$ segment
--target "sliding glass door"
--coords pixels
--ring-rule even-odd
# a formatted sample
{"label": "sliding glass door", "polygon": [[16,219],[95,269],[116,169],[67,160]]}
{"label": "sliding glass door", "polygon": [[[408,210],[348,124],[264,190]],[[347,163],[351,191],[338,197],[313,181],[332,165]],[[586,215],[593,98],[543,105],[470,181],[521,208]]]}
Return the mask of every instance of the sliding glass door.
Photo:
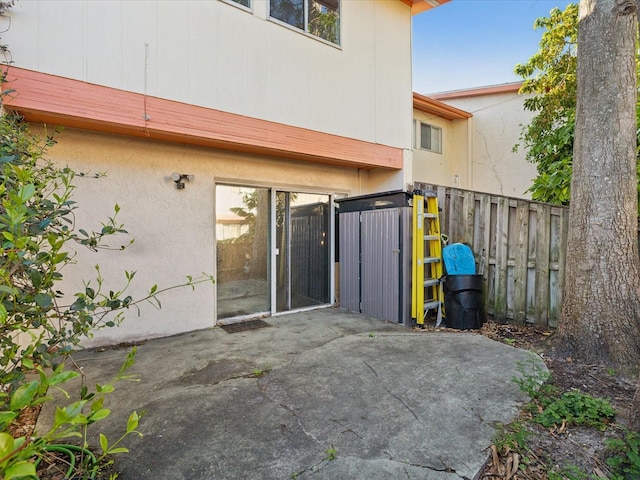
{"label": "sliding glass door", "polygon": [[270,189],[221,185],[216,186],[216,212],[217,296],[217,318],[222,319],[271,312],[270,294],[269,244],[270,206]]}
{"label": "sliding glass door", "polygon": [[330,227],[329,216],[329,195],[278,191],[276,195],[276,246],[276,311],[279,312],[329,303],[329,258],[330,246],[329,231]]}
{"label": "sliding glass door", "polygon": [[312,194],[301,192],[277,191],[265,188],[223,185],[216,185],[217,319],[225,319],[275,313],[331,303],[330,285],[331,237],[330,195],[325,194]]}

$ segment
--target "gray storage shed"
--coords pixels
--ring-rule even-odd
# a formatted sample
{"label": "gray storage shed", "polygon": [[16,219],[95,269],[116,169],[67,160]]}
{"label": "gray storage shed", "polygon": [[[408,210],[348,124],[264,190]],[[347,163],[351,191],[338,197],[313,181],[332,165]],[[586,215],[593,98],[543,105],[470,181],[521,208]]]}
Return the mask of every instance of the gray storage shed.
{"label": "gray storage shed", "polygon": [[411,194],[403,191],[394,191],[335,200],[338,206],[338,258],[340,265],[339,281],[340,307],[350,311],[366,314],[376,318],[402,324],[409,324],[411,320],[411,242],[412,220]]}

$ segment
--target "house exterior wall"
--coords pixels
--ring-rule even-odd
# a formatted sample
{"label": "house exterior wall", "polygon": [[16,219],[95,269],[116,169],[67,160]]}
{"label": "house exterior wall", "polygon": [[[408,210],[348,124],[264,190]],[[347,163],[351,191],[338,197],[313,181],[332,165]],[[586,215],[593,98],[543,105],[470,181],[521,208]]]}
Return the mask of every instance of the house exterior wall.
{"label": "house exterior wall", "polygon": [[[100,108],[112,115],[107,120],[86,117],[99,114],[89,104],[81,115],[77,101],[72,112],[64,110],[65,94],[73,98],[73,88],[55,97],[57,109],[50,118],[69,122],[46,157],[88,175],[76,178],[77,227],[98,229],[117,203],[122,208],[119,218],[136,241],[123,251],[77,252],[77,263],[65,272],[66,292],[83,290],[83,282],[95,277],[94,265],[99,264],[108,289],[119,289],[124,283],[124,269],[137,272],[131,294],[140,297],[154,284],[161,288],[180,283],[187,275],[216,274],[216,184],[231,184],[346,196],[403,188],[411,179],[411,7],[399,0],[341,1],[341,46],[335,46],[268,19],[267,0],[253,0],[251,10],[239,8],[229,1],[95,0],[21,0],[9,11],[11,26],[2,39],[10,46],[14,69],[22,74],[33,71],[57,76],[48,88],[53,88],[66,78],[109,88],[114,97],[99,93]],[[385,146],[402,153],[404,167],[377,168],[375,163],[358,168],[324,158],[322,164],[303,153],[288,158],[284,141],[280,157],[272,141],[268,155],[263,148],[239,150],[207,143],[206,132],[185,134],[199,146],[180,144],[180,137],[157,137],[153,118],[148,122],[150,135],[145,139],[146,120],[133,124],[130,118],[143,119],[145,112],[123,112],[123,124],[114,123],[113,110],[103,105],[118,98],[139,100],[140,96],[183,103],[159,106],[199,114],[199,107],[266,121],[278,126],[277,131],[312,139],[319,132],[344,139],[353,149],[364,142],[373,147]],[[85,343],[86,347],[157,337],[211,327],[216,323],[216,285],[204,284],[194,289],[171,290],[161,296],[162,310],[143,304],[139,315],[132,308],[121,328],[102,330]],[[7,107],[33,116],[33,122],[49,121],[42,93],[30,105],[25,91],[17,91],[16,103]],[[180,191],[170,177],[173,172],[194,176]],[[48,76],[36,76],[37,88],[47,85]],[[86,88],[80,104],[100,89]],[[190,126],[169,124],[164,132]],[[91,178],[97,172],[106,172],[106,178]],[[111,239],[107,243],[117,247],[121,243]]]}
{"label": "house exterior wall", "polygon": [[[113,207],[116,203],[122,208],[118,217],[130,235],[108,239],[108,245],[116,248],[134,238],[134,243],[122,251],[91,252],[81,247],[77,250],[76,265],[65,274],[69,287],[66,291],[82,291],[84,281],[95,277],[94,265],[99,264],[103,277],[109,280],[106,291],[120,289],[125,281],[124,270],[137,271],[132,291],[135,297],[143,296],[154,283],[161,288],[180,283],[189,275],[196,277],[202,273],[212,274],[216,271],[215,222],[215,183],[247,184],[249,178],[252,185],[316,192],[331,192],[341,194],[358,191],[358,170],[251,156],[197,147],[187,147],[67,128],[57,136],[58,142],[46,156],[60,165],[68,165],[85,176],[75,178],[77,187],[74,197],[80,207],[76,212],[77,227],[87,229],[100,229],[100,223],[113,214]],[[158,310],[150,304],[142,304],[140,317],[133,308],[127,312],[127,318],[121,328],[102,330],[91,340],[85,342],[85,346],[102,345],[168,335],[212,327],[216,316],[216,285],[205,283],[194,289],[180,289],[165,293],[160,298],[162,309]],[[194,177],[179,191],[170,177],[173,172],[186,173]],[[104,178],[92,178],[98,172],[107,172]]]}
{"label": "house exterior wall", "polygon": [[341,46],[337,47],[268,19],[268,0],[254,0],[251,12],[221,0],[204,1],[126,0],[104,1],[25,0],[18,2],[9,12],[12,27],[2,37],[10,47],[15,66],[158,97],[401,148],[410,148],[410,136],[406,125],[411,114],[411,8],[398,0],[342,1],[341,6]]}
{"label": "house exterior wall", "polygon": [[[536,175],[536,167],[525,160],[525,151],[521,148],[515,153],[512,148],[519,141],[522,125],[528,124],[534,115],[524,110],[523,106],[524,96],[518,94],[516,85],[508,92],[478,95],[470,91],[466,97],[450,98],[447,94],[433,95],[440,101],[472,113],[471,125],[472,133],[470,140],[470,170],[467,184],[461,183],[461,187],[477,191],[513,197],[531,199],[530,193],[526,193]],[[456,186],[446,182],[445,186]]]}

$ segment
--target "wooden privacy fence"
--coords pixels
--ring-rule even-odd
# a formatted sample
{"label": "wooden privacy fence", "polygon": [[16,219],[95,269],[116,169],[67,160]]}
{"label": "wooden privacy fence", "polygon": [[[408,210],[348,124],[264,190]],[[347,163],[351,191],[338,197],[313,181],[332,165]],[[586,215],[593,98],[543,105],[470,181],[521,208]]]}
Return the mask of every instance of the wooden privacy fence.
{"label": "wooden privacy fence", "polygon": [[465,243],[472,248],[478,265],[484,265],[485,303],[486,312],[499,322],[528,323],[544,328],[557,326],[561,312],[568,219],[568,208],[525,200],[445,187],[424,185],[415,185],[420,190],[436,190],[439,203],[441,232],[448,236],[449,243]]}

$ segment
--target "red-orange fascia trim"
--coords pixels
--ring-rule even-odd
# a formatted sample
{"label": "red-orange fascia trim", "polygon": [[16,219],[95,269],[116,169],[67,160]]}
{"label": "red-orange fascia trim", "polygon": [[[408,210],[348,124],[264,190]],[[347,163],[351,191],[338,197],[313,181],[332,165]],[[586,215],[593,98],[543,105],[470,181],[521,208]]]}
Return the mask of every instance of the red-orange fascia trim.
{"label": "red-orange fascia trim", "polygon": [[[98,85],[11,66],[7,73],[7,83],[3,88],[16,90],[5,98],[4,105],[7,109],[21,114],[29,121],[185,144],[209,147],[246,153],[364,169],[379,168],[399,170],[403,165],[402,149],[235,114]],[[143,119],[146,111],[148,120]]]}
{"label": "red-orange fascia trim", "polygon": [[422,112],[438,116],[447,120],[467,119],[474,116],[470,113],[439,101],[419,94],[414,92],[413,95],[413,108]]}

